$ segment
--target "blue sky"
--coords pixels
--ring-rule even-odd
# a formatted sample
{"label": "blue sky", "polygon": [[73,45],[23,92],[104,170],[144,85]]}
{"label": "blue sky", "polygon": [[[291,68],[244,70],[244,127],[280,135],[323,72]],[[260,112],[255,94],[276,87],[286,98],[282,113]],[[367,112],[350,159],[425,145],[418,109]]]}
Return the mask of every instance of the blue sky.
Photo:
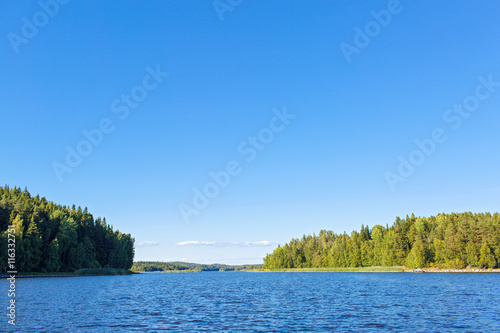
{"label": "blue sky", "polygon": [[[350,233],[362,225],[391,224],[395,217],[413,213],[424,216],[461,211],[498,212],[500,193],[499,162],[500,122],[499,3],[495,1],[422,3],[417,1],[322,1],[312,2],[217,1],[154,1],[88,2],[44,0],[37,2],[3,2],[0,6],[0,108],[2,157],[0,183],[28,189],[58,203],[86,207],[96,216],[103,216],[118,229],[136,238],[136,260],[183,260],[206,263],[260,263],[265,254],[294,237],[324,229]],[[217,186],[210,173],[222,175]],[[67,159],[68,149],[79,156]],[[196,199],[196,188],[206,199]],[[94,133],[89,140],[83,132]]]}

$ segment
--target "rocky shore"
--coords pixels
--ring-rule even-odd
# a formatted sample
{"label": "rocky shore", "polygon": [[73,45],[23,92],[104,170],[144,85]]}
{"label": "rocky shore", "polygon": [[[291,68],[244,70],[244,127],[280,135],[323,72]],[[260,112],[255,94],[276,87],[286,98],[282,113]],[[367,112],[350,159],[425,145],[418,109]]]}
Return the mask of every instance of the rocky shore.
{"label": "rocky shore", "polygon": [[455,269],[445,269],[431,268],[427,268],[422,270],[424,271],[422,272],[429,273],[500,273],[500,269],[487,269],[475,268]]}

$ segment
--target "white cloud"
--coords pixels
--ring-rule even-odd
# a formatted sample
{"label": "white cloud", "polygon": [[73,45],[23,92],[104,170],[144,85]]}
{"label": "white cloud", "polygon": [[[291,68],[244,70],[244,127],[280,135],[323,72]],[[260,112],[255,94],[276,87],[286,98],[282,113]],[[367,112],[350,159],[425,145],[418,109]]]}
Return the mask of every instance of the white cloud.
{"label": "white cloud", "polygon": [[224,242],[204,241],[186,241],[182,242],[175,243],[175,245],[180,246],[205,246],[228,247],[232,246],[237,247],[258,247],[278,245],[280,242],[268,241],[245,242]]}
{"label": "white cloud", "polygon": [[139,241],[141,242],[137,242],[134,244],[138,247],[140,247],[155,246],[160,245],[156,242],[152,241]]}
{"label": "white cloud", "polygon": [[216,244],[216,242],[198,241],[184,241],[186,242],[181,242],[175,243],[175,245],[182,246],[198,246],[202,245],[211,246],[215,246]]}

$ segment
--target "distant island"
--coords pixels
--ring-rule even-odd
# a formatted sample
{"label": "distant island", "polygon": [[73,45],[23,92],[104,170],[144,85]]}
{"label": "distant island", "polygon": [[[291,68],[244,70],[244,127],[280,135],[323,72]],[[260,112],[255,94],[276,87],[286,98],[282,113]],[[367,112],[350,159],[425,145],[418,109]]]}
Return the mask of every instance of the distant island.
{"label": "distant island", "polygon": [[288,243],[276,249],[265,257],[263,269],[273,270],[280,269],[337,268],[372,267],[372,266],[443,269],[498,268],[500,264],[500,213],[463,213],[441,214],[427,218],[416,217],[412,214],[403,219],[397,218],[391,226],[376,225],[371,228],[362,225],[359,232],[354,230],[351,234],[336,234],[332,231],[321,230],[318,235],[305,235],[300,239],[293,239]]}
{"label": "distant island", "polygon": [[[124,234],[108,225],[105,218],[95,218],[86,209],[59,205],[38,196],[32,197],[26,188],[24,191],[17,187],[11,188],[5,186],[0,188],[0,273],[14,270],[21,273],[39,273],[76,272],[76,274],[89,275],[121,274],[132,267],[134,255],[134,240],[130,234]],[[8,261],[8,248],[12,240],[9,234],[15,235],[15,260],[12,267]]]}
{"label": "distant island", "polygon": [[262,264],[254,265],[237,265],[215,264],[202,264],[182,262],[170,262],[148,261],[138,261],[133,264],[131,270],[137,272],[184,272],[182,271],[191,272],[214,271],[238,271],[260,269],[262,268]]}

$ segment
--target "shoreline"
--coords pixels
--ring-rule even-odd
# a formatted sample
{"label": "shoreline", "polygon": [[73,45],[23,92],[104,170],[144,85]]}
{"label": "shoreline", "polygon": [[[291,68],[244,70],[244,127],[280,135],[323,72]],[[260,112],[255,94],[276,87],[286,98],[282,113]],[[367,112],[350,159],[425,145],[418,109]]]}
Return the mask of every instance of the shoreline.
{"label": "shoreline", "polygon": [[[412,269],[408,269],[403,266],[375,266],[371,267],[336,267],[306,268],[261,269],[244,270],[250,273],[414,273],[418,274],[425,273],[467,273],[469,274],[478,273],[482,274],[487,273],[500,273],[500,269],[490,269],[472,268],[456,269],[424,268],[420,271],[416,271]],[[38,273],[27,273],[13,274],[16,278],[47,278],[95,276],[116,276],[131,275],[145,273],[200,273],[203,271],[183,270],[179,271],[177,270],[157,272],[136,272],[128,270],[123,270],[118,273],[117,270],[102,270],[98,272],[93,271],[91,272],[60,272]],[[0,274],[1,279],[10,278],[10,274]]]}
{"label": "shoreline", "polygon": [[[16,275],[18,274],[12,274],[14,275],[16,279],[21,278],[38,278],[57,277],[74,277],[83,276],[85,275],[66,274],[50,274],[38,275],[26,274],[22,274]],[[0,274],[0,278],[10,278],[10,275],[6,275],[2,274],[1,276]]]}
{"label": "shoreline", "polygon": [[106,268],[99,268],[93,269],[83,268],[85,269],[80,269],[74,272],[51,272],[41,273],[35,272],[31,273],[21,272],[14,274],[0,274],[0,278],[10,278],[11,275],[16,277],[14,278],[36,278],[59,277],[70,277],[93,276],[120,276],[137,274],[139,273],[124,269]]}
{"label": "shoreline", "polygon": [[260,269],[248,270],[248,272],[263,273],[357,273],[355,272],[364,273],[414,273],[418,274],[425,273],[495,273],[500,273],[500,269],[486,269],[476,268],[454,269],[428,268],[424,268],[420,271],[416,271],[412,269],[409,269],[403,266],[377,266],[373,267],[337,267],[333,268],[329,267],[313,268],[294,268],[272,269]]}

